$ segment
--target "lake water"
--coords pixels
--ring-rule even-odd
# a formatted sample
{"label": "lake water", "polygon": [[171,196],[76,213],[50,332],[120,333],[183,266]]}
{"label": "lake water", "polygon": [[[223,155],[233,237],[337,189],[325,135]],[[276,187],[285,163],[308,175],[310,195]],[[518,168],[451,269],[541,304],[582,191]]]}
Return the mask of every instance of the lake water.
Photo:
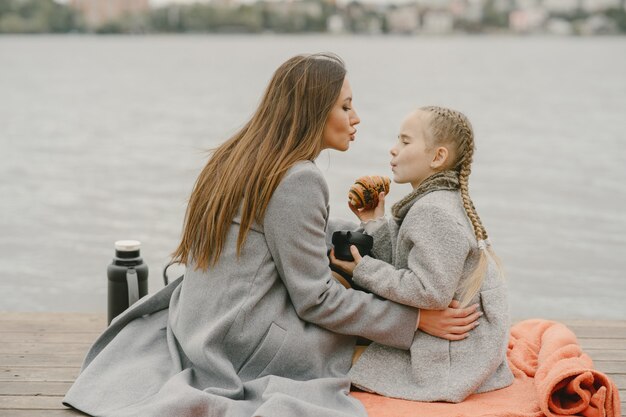
{"label": "lake water", "polygon": [[[364,174],[389,174],[388,155],[403,116],[415,107],[428,104],[446,105],[464,111],[474,124],[478,148],[469,189],[507,271],[513,317],[626,319],[626,38],[393,37],[269,36],[194,36],[104,37],[86,36],[0,37],[0,311],[106,311],[106,268],[113,255],[113,242],[120,239],[142,240],[142,253],[151,270],[150,292],[162,288],[161,271],[178,241],[188,194],[206,158],[205,151],[224,140],[248,119],[275,68],[288,57],[301,52],[333,51],[345,58],[361,122],[355,143],[348,153],[324,152],[317,161],[330,184],[332,215],[351,219],[345,195],[354,178]],[[388,201],[395,202],[410,190],[407,186],[393,185]]]}

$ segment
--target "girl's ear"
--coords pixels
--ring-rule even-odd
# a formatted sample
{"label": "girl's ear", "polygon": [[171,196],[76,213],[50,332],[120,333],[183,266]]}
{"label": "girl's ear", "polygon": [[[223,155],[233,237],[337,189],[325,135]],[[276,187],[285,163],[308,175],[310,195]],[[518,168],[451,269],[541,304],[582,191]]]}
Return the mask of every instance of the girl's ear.
{"label": "girl's ear", "polygon": [[449,150],[445,147],[441,146],[436,149],[433,158],[430,165],[432,169],[440,169],[445,166],[449,158]]}

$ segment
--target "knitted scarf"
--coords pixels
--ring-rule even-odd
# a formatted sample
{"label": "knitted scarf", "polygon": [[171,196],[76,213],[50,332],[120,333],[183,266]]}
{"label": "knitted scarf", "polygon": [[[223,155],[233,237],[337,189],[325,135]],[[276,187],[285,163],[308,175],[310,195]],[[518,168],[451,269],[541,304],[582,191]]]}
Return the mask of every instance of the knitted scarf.
{"label": "knitted scarf", "polygon": [[414,203],[423,196],[433,191],[442,190],[454,190],[459,189],[459,174],[455,171],[448,170],[434,174],[426,179],[415,189],[401,200],[392,206],[392,214],[395,221],[399,224],[401,224],[404,218]]}

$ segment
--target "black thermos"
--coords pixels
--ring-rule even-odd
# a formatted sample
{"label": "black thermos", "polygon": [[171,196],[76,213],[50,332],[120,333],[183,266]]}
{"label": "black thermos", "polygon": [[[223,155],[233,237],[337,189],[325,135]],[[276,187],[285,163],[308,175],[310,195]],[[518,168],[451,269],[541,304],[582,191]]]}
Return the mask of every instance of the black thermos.
{"label": "black thermos", "polygon": [[148,266],[145,264],[140,256],[140,242],[132,240],[123,240],[115,242],[115,256],[112,262],[108,267],[107,271],[108,279],[108,323],[110,324],[113,319],[142,297],[148,294]]}

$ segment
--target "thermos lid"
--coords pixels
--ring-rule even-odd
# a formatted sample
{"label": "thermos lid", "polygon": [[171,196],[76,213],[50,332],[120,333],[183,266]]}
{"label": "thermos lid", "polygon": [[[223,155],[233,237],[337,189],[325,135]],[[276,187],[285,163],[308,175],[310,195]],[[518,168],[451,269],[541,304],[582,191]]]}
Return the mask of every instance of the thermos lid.
{"label": "thermos lid", "polygon": [[118,251],[126,252],[137,251],[140,249],[140,242],[135,240],[121,240],[115,242],[115,249]]}

